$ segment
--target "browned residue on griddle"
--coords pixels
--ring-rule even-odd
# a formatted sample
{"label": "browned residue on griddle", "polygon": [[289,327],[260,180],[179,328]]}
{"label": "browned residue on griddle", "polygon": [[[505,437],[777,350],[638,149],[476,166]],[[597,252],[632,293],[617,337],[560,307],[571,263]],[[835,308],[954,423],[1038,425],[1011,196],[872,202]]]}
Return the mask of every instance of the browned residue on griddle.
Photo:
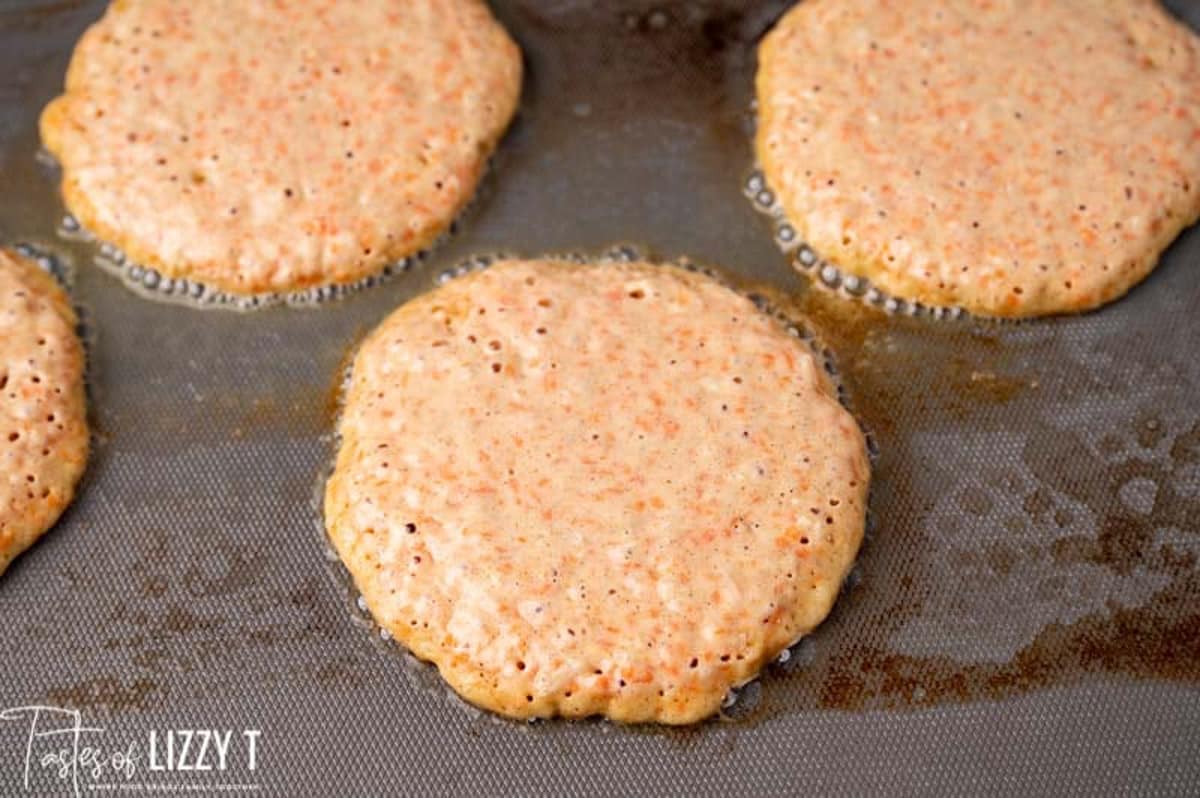
{"label": "browned residue on griddle", "polygon": [[154,680],[143,677],[127,680],[115,677],[100,677],[82,681],[65,687],[52,689],[47,694],[48,700],[54,705],[82,710],[106,710],[110,712],[118,712],[128,710],[145,710],[155,705],[160,688]]}
{"label": "browned residue on griddle", "polygon": [[[916,494],[903,470],[915,461],[907,450],[913,429],[926,424],[959,424],[964,417],[986,418],[989,407],[1020,401],[1042,384],[1036,356],[1047,340],[1015,342],[1017,326],[968,319],[946,323],[897,317],[815,288],[789,298],[769,288],[754,287],[785,313],[807,318],[820,340],[833,349],[851,405],[866,428],[879,435],[882,452],[873,475],[875,530],[859,559],[864,581],[843,598],[824,628],[816,632],[811,662],[772,667],[774,675],[789,674],[775,690],[770,677],[754,721],[799,708],[890,709],[1000,698],[1054,685],[1069,685],[1099,674],[1190,682],[1200,682],[1200,571],[1194,551],[1200,546],[1200,496],[1179,487],[1200,465],[1200,419],[1175,434],[1154,417],[1130,418],[1131,453],[1112,435],[1097,454],[1076,435],[1033,420],[1020,460],[1037,484],[1018,497],[1024,525],[1048,531],[1030,550],[991,533],[978,543],[976,555],[993,571],[1020,580],[1024,557],[1045,557],[1063,568],[1085,562],[1125,579],[1135,570],[1169,580],[1147,600],[1128,607],[1114,602],[1071,623],[1050,622],[1006,662],[963,662],[947,657],[908,656],[885,642],[909,620],[921,614],[929,591],[947,589],[936,584],[926,532],[936,498]],[[1062,535],[1079,504],[1096,519],[1093,534]],[[986,493],[966,491],[961,499],[966,512],[985,517],[995,503]],[[1148,486],[1140,507],[1132,508],[1119,495],[1132,484]],[[1155,530],[1178,530],[1175,544],[1162,542]],[[896,341],[883,360],[876,342],[886,338]],[[1022,606],[996,607],[998,624],[1003,613],[1021,613]]]}

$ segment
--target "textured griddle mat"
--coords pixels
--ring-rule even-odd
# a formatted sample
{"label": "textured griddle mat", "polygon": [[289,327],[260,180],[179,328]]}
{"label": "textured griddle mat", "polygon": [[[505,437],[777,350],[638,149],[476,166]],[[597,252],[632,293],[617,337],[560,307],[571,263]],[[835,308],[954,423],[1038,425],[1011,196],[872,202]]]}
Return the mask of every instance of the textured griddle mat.
{"label": "textured griddle mat", "polygon": [[[0,7],[0,239],[39,244],[74,264],[74,293],[91,320],[94,417],[101,438],[79,501],[59,526],[0,579],[0,707],[43,701],[77,706],[115,738],[143,739],[149,727],[262,728],[260,782],[268,793],[321,794],[350,785],[354,791],[613,792],[754,789],[1098,792],[1137,787],[1194,794],[1200,780],[1200,574],[1200,279],[1200,234],[1187,233],[1151,278],[1119,304],[1085,317],[1018,325],[890,319],[806,289],[772,245],[770,229],[739,192],[751,165],[747,118],[754,42],[783,9],[784,3],[662,3],[508,0],[497,10],[526,49],[530,66],[524,108],[460,234],[411,273],[318,311],[203,312],[144,301],[90,263],[93,249],[55,237],[62,208],[36,155],[36,112],[57,91],[73,39],[102,11],[99,3],[6,0]],[[501,249],[524,255],[624,242],[725,265],[747,282],[798,297],[836,351],[856,409],[881,447],[871,507],[875,528],[860,561],[860,579],[823,628],[765,679],[750,719],[675,732],[615,729],[600,723],[521,725],[492,721],[447,699],[431,675],[371,638],[322,546],[313,505],[314,484],[331,456],[331,379],[354,341],[400,302],[430,287],[437,272],[471,253]],[[0,792],[19,788],[21,728],[0,723]],[[1175,4],[1196,25],[1200,4]]]}

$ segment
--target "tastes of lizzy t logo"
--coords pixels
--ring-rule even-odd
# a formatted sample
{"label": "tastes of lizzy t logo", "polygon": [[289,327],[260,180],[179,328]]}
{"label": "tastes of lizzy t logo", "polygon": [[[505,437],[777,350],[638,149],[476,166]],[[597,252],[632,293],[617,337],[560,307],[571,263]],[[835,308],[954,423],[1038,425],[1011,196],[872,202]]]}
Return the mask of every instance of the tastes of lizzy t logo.
{"label": "tastes of lizzy t logo", "polygon": [[22,745],[15,762],[19,772],[0,778],[0,785],[15,774],[26,792],[42,793],[51,785],[80,797],[84,792],[253,792],[260,788],[255,779],[259,765],[261,731],[256,729],[150,729],[142,738],[106,742],[104,728],[86,724],[80,712],[51,706],[32,705],[0,710],[0,720],[19,729]]}

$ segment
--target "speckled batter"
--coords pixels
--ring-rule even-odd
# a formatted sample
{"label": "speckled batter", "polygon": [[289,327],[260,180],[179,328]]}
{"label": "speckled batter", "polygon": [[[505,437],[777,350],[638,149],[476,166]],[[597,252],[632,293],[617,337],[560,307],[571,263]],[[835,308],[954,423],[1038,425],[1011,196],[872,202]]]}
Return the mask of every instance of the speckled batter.
{"label": "speckled batter", "polygon": [[83,349],[76,335],[76,318],[68,299],[53,278],[27,259],[0,249],[0,572],[54,524],[72,498],[87,461],[89,442],[85,406]]}
{"label": "speckled batter", "polygon": [[1024,316],[1087,310],[1118,297],[1145,276],[1174,237],[1200,215],[1200,47],[1195,36],[1150,0],[803,0],[769,33],[760,50],[758,156],[770,185],[801,236],[842,269],[867,278],[892,295],[937,305],[958,305],[983,315]]}
{"label": "speckled batter", "polygon": [[356,357],[340,429],[342,442],[324,504],[328,533],[377,621],[419,656],[435,662],[451,687],[475,704],[515,717],[604,715],[625,722],[690,723],[718,711],[724,695],[825,618],[862,540],[869,471],[863,436],[807,347],[743,297],[705,276],[668,266],[509,261],[452,282],[400,308],[369,337]]}
{"label": "speckled batter", "polygon": [[62,163],[65,202],[86,228],[122,249],[135,262],[240,295],[291,291],[316,285],[353,283],[428,245],[449,226],[473,193],[488,158],[515,111],[521,80],[520,52],[480,0],[369,0],[278,3],[261,0],[204,0],[203,4],[162,0],[117,0],[78,43],[66,80],[66,93],[48,106],[40,122],[45,145]]}

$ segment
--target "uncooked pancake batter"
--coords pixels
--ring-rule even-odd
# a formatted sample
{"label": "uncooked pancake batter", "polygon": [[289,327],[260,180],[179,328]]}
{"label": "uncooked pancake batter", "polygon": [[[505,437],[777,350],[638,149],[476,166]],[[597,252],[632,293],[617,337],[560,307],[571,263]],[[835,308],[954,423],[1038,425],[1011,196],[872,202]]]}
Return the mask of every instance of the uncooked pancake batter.
{"label": "uncooked pancake batter", "polygon": [[76,318],[67,296],[52,277],[27,258],[0,249],[0,573],[55,523],[72,498],[86,463],[89,447],[84,382],[84,353],[76,332]]}
{"label": "uncooked pancake batter", "polygon": [[1147,275],[1176,234],[1200,215],[1200,48],[1197,37],[1152,0],[803,0],[779,22],[760,48],[758,158],[786,216],[804,239],[834,264],[901,298],[999,316],[1028,316],[1085,310],[1115,299]]}
{"label": "uncooked pancake batter", "polygon": [[742,683],[825,618],[856,555],[863,531],[869,471],[863,436],[808,348],[745,298],[710,278],[672,266],[506,261],[443,286],[401,307],[364,342],[355,360],[340,428],[341,446],[324,502],[328,534],[379,624],[420,657],[434,662],[452,687],[471,702],[513,717],[606,715],[620,721],[692,722],[716,712],[730,688]]}
{"label": "uncooked pancake batter", "polygon": [[62,162],[65,203],[88,230],[122,250],[134,262],[241,296],[357,281],[431,244],[449,225],[473,194],[489,155],[515,112],[521,81],[521,54],[480,0],[359,0],[352,2],[267,3],[256,0],[205,0],[204,4],[157,0],[118,0],[78,43],[66,80],[66,92],[44,110],[41,127],[44,144]]}

